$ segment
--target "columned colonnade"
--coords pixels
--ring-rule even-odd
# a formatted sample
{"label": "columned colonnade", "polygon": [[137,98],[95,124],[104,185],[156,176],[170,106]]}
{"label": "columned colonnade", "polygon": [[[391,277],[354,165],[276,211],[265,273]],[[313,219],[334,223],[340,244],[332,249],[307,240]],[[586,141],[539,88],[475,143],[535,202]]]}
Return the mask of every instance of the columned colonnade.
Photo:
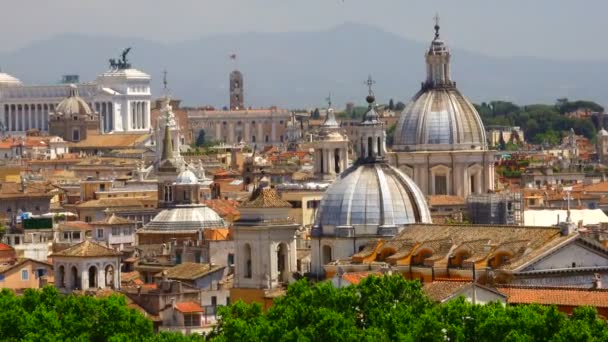
{"label": "columned colonnade", "polygon": [[5,131],[26,131],[34,128],[43,131],[48,130],[49,112],[54,111],[55,104],[5,104],[3,107],[3,114],[1,117]]}
{"label": "columned colonnade", "polygon": [[147,101],[130,101],[131,119],[131,129],[145,129],[149,128],[149,116],[148,105]]}

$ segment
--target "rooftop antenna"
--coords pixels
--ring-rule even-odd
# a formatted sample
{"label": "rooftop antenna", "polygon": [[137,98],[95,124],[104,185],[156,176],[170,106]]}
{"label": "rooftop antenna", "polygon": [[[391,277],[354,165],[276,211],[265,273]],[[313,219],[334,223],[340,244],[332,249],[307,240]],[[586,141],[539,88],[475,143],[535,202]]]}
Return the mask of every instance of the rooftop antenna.
{"label": "rooftop antenna", "polygon": [[168,87],[167,74],[167,69],[163,70],[163,89],[166,97],[168,95],[169,91]]}

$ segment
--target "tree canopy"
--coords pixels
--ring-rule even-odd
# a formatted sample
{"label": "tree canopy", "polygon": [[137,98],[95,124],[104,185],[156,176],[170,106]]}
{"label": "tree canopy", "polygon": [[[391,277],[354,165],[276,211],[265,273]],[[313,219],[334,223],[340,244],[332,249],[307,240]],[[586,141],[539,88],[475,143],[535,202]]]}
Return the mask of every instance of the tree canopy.
{"label": "tree canopy", "polygon": [[559,312],[556,307],[534,305],[506,306],[496,303],[483,306],[470,304],[462,298],[440,305],[432,302],[426,297],[419,281],[408,281],[399,275],[364,278],[360,284],[338,289],[326,282],[312,286],[302,279],[289,287],[286,296],[277,299],[272,307],[264,312],[259,304],[246,304],[239,302],[220,310],[221,319],[209,338],[213,341],[401,341],[576,341],[608,340],[608,327],[605,321],[599,319],[594,308],[577,308],[571,317]]}
{"label": "tree canopy", "polygon": [[601,124],[597,117],[583,118],[570,117],[564,114],[575,112],[578,110],[603,113],[603,107],[591,101],[575,101],[571,102],[566,99],[558,99],[555,105],[548,105],[538,104],[523,106],[519,106],[510,102],[500,101],[484,102],[476,106],[485,126],[495,125],[504,126],[520,126],[524,131],[526,140],[539,144],[544,143],[552,145],[558,144],[564,132],[573,128],[576,134],[582,135],[590,139],[594,139],[595,135]]}
{"label": "tree canopy", "polygon": [[12,291],[5,289],[0,292],[0,340],[5,341],[187,341],[192,339],[179,334],[154,334],[152,322],[138,312],[128,307],[124,297],[120,295],[114,295],[104,298],[97,298],[90,296],[62,295],[53,287],[48,286],[41,290],[26,289],[22,296],[15,295]]}

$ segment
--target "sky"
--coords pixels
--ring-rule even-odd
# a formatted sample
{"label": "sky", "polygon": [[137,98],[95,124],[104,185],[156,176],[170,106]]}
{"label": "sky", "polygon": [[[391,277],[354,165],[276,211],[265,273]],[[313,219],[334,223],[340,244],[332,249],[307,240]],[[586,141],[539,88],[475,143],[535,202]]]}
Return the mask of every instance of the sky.
{"label": "sky", "polygon": [[1,0],[0,41],[0,52],[7,52],[26,46],[30,43],[63,33],[77,33],[145,38],[153,41],[170,42],[188,40],[215,33],[313,31],[333,27],[345,22],[365,23],[419,41],[428,41],[435,14],[439,13],[443,35],[447,34],[451,46],[495,56],[529,56],[562,60],[608,60],[608,46],[605,42],[605,15],[608,11],[608,0],[569,1],[565,0],[513,0],[503,1],[479,0],[239,0]]}

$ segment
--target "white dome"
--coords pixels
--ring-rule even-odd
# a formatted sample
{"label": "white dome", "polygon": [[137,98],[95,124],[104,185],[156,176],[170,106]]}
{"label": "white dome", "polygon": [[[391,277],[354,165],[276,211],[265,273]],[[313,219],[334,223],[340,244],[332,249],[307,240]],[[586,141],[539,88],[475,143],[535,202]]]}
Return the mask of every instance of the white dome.
{"label": "white dome", "polygon": [[374,226],[399,227],[406,224],[421,223],[431,223],[431,216],[424,195],[415,183],[404,173],[386,163],[373,163],[356,165],[346,170],[328,189],[323,197],[317,218],[316,225],[321,227],[326,226]]}
{"label": "white dome", "polygon": [[21,81],[18,79],[6,73],[4,73],[0,72],[0,87],[20,86],[22,85]]}
{"label": "white dome", "polygon": [[174,208],[164,209],[158,214],[147,224],[143,227],[143,231],[171,232],[180,231],[196,231],[207,228],[225,228],[226,225],[223,219],[212,209],[204,205],[181,205]]}
{"label": "white dome", "polygon": [[608,131],[606,131],[603,127],[598,133],[598,135],[603,136],[608,136]]}
{"label": "white dome", "polygon": [[195,174],[191,171],[190,170],[186,170],[182,172],[177,176],[177,178],[175,184],[198,184],[198,179]]}

